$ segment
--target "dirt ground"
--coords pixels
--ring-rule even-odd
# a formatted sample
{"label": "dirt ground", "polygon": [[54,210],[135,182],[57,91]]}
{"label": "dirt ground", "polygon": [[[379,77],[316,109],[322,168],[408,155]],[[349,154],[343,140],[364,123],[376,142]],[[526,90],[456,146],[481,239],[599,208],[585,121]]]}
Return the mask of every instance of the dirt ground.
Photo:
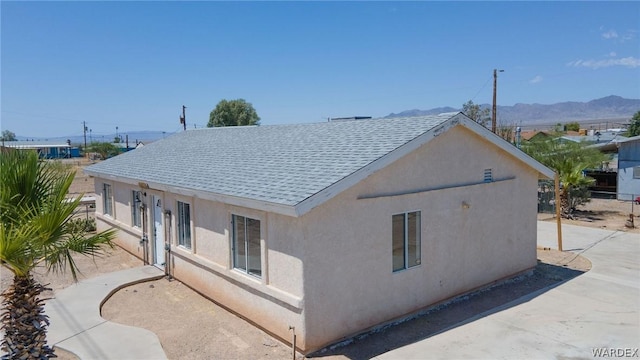
{"label": "dirt ground", "polygon": [[73,159],[64,159],[60,161],[71,166],[76,172],[74,180],[69,190],[69,195],[78,195],[83,193],[87,195],[91,195],[95,193],[94,184],[94,179],[87,175],[85,175],[82,169],[87,166],[96,162],[97,161],[91,161],[84,158],[75,158]]}
{"label": "dirt ground", "polygon": [[[562,224],[567,224],[598,228],[616,231],[622,231],[636,233],[640,233],[640,206],[630,201],[621,201],[614,199],[603,199],[595,198],[586,204],[577,208],[574,214],[575,220],[562,219]],[[538,219],[545,221],[555,221],[554,214],[538,214]],[[635,228],[630,228],[625,225],[629,219],[630,214],[633,214]]]}
{"label": "dirt ground", "polygon": [[[104,318],[119,323],[146,328],[157,334],[169,359],[207,359],[211,358],[228,359],[291,359],[291,346],[274,338],[195,292],[177,280],[170,281],[162,279],[138,284],[120,290],[105,302],[101,310]],[[339,346],[322,350],[308,356],[332,359],[367,359],[388,351],[429,337],[436,333],[478,314],[515,300],[525,295],[580,275],[591,268],[591,263],[580,255],[549,250],[538,250],[538,265],[532,275],[520,277],[468,295],[424,312],[410,320],[380,328],[373,332],[358,336]],[[636,232],[640,230],[626,228],[624,224],[631,210],[631,203],[614,200],[595,199],[577,212],[579,220],[563,221],[572,224],[617,230]],[[79,256],[76,260],[82,272],[80,280],[110,272],[142,265],[142,261],[116,247],[108,257],[96,259]],[[56,292],[72,284],[73,280],[70,275],[48,274],[41,268],[34,273],[35,279],[53,289],[44,296],[53,297]],[[71,189],[72,194],[93,193],[93,179],[79,172]],[[11,285],[12,275],[6,268],[0,268],[0,291]],[[56,354],[63,360],[78,359],[72,354],[56,348]],[[640,206],[635,206],[636,226],[640,226]],[[552,215],[541,214],[538,219],[555,222]],[[80,167],[86,165],[86,161],[71,164]]]}

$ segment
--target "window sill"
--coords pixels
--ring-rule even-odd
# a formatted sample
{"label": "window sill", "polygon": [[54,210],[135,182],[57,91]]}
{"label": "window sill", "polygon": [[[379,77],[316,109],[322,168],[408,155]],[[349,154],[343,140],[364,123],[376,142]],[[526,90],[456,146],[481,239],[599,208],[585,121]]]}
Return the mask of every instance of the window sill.
{"label": "window sill", "polygon": [[262,284],[262,276],[253,275],[253,274],[247,272],[240,268],[234,268],[231,270],[239,274],[257,282],[261,284]]}
{"label": "window sill", "polygon": [[177,245],[177,247],[176,248],[189,253],[193,253],[193,251],[191,247],[187,247],[183,245]]}
{"label": "window sill", "polygon": [[402,273],[412,269],[420,268],[422,264],[418,264],[410,267],[397,270],[393,270],[391,274]]}

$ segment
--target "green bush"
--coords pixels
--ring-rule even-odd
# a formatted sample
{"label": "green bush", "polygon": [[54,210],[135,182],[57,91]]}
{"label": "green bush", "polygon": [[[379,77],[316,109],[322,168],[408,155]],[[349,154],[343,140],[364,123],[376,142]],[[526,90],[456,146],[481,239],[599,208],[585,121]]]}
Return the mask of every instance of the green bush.
{"label": "green bush", "polygon": [[78,234],[79,233],[84,233],[96,231],[96,223],[95,219],[77,218],[69,221],[69,225],[74,233]]}

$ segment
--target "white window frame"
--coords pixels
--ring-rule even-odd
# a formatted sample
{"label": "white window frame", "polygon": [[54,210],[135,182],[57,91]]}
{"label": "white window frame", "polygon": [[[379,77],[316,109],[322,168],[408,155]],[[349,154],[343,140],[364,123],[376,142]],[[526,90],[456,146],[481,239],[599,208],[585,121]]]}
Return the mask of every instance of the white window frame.
{"label": "white window frame", "polygon": [[103,214],[114,218],[114,205],[113,190],[112,185],[107,183],[103,183],[103,191],[102,195],[103,199]]}
{"label": "white window frame", "polygon": [[[263,222],[261,219],[253,217],[236,214],[231,214],[231,245],[232,265],[234,270],[244,273],[259,279],[263,279],[264,264],[262,260],[263,245],[262,236]],[[259,245],[258,255],[260,274],[251,271],[250,260],[251,256],[250,239],[247,238],[247,220],[257,221],[259,225],[259,237],[258,241]],[[236,223],[239,218],[243,218],[244,228],[243,230],[244,238],[241,244],[238,243],[236,228]],[[238,264],[236,257],[237,252],[236,243],[239,246],[243,246],[244,250],[244,267],[240,264]]]}
{"label": "white window frame", "polygon": [[[178,246],[191,250],[192,248],[193,232],[191,226],[191,207],[190,203],[178,200],[176,202],[176,235]],[[185,205],[188,212],[188,214],[184,213]],[[184,219],[187,214],[189,219]]]}
{"label": "white window frame", "polygon": [[142,228],[142,213],[141,209],[142,201],[142,191],[138,190],[132,190],[131,214],[131,221],[132,227],[138,228]]}
{"label": "white window frame", "polygon": [[[393,252],[395,243],[393,238],[394,234],[392,229],[392,271],[397,272],[422,265],[421,264],[421,255],[422,247],[421,243],[422,233],[421,222],[422,224],[421,215],[421,210],[417,210],[400,213],[392,214],[392,226],[393,228],[393,218],[397,216],[403,216],[403,237],[402,241],[404,254],[403,255],[403,266],[396,268],[393,262]],[[410,243],[409,224],[409,214],[417,214],[416,235],[416,248],[414,256],[415,258],[415,263],[410,263],[409,259],[411,254],[409,252]]]}

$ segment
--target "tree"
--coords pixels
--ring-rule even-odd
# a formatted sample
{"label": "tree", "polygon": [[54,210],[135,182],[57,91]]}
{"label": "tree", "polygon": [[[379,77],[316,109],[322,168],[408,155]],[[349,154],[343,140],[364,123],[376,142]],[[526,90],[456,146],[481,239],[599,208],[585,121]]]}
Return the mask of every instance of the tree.
{"label": "tree", "polygon": [[577,122],[569,122],[564,125],[564,131],[573,131],[577,132],[580,131],[580,124]]}
{"label": "tree", "polygon": [[630,121],[630,125],[628,130],[629,136],[636,136],[640,135],[640,111],[637,111],[633,116],[631,120]]}
{"label": "tree", "polygon": [[564,133],[564,127],[559,121],[554,127],[552,130],[553,133],[560,134]]}
{"label": "tree", "polygon": [[0,139],[2,141],[17,141],[15,133],[12,132],[8,130],[3,130]]}
{"label": "tree", "polygon": [[49,163],[38,159],[38,155],[32,152],[13,151],[0,153],[0,263],[14,274],[13,283],[3,294],[3,308],[0,322],[5,334],[0,346],[6,354],[4,358],[44,359],[54,357],[53,349],[46,344],[46,332],[49,321],[43,309],[44,300],[39,297],[46,287],[33,279],[32,270],[43,265],[48,271],[61,272],[69,270],[76,281],[78,269],[72,257],[73,253],[91,256],[102,256],[106,246],[112,247],[115,230],[110,230],[89,236],[70,220],[83,195],[67,200],[66,195],[76,172],[51,167]]}
{"label": "tree", "polygon": [[587,169],[599,168],[605,159],[605,155],[593,148],[588,147],[583,143],[577,143],[569,141],[563,142],[558,138],[548,140],[546,139],[531,141],[522,146],[522,150],[540,162],[558,173],[561,185],[560,196],[561,215],[566,218],[573,218],[572,214],[575,207],[584,204],[590,200],[590,196],[587,187],[593,183],[594,179],[584,176],[583,171]]}
{"label": "tree", "polygon": [[94,152],[99,154],[103,160],[113,156],[119,155],[120,151],[116,146],[111,143],[105,142],[94,142],[89,145],[87,151]]}
{"label": "tree", "polygon": [[230,101],[223,99],[217,105],[214,110],[211,111],[209,120],[207,127],[239,126],[254,125],[259,125],[260,118],[251,103],[246,102],[244,99],[230,100]]}
{"label": "tree", "polygon": [[488,108],[482,109],[479,104],[475,104],[470,99],[467,103],[463,104],[462,112],[468,117],[483,126],[486,126],[490,120],[490,112]]}

